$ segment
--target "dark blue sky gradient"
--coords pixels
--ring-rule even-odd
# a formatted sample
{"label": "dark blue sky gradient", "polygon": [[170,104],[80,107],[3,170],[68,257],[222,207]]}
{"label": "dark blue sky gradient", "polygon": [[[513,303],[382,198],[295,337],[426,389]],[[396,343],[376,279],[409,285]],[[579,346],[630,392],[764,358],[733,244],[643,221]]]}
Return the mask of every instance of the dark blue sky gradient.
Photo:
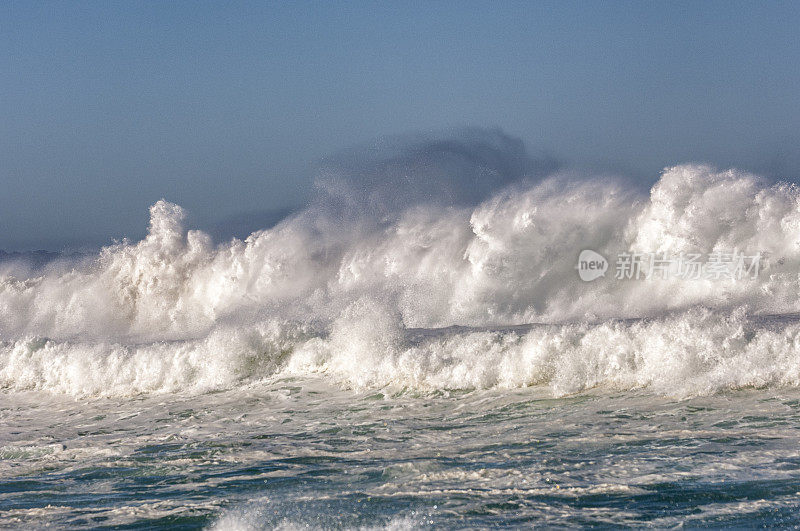
{"label": "dark blue sky gradient", "polygon": [[495,127],[523,140],[530,151],[548,153],[570,164],[652,181],[665,165],[693,161],[735,166],[790,180],[800,179],[800,3],[796,2],[363,2],[29,2],[0,2],[0,249],[80,247],[105,243],[116,237],[140,238],[146,227],[148,206],[162,197],[187,207],[197,225],[210,227],[249,216],[268,219],[270,210],[296,206],[308,198],[316,164],[324,156],[387,135],[437,131],[460,126]]}

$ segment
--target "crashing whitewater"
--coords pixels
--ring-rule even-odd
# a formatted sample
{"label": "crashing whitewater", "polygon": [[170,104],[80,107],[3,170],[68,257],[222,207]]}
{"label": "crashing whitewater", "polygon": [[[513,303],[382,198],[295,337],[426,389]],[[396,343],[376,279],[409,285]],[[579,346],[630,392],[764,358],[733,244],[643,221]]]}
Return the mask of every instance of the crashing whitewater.
{"label": "crashing whitewater", "polygon": [[[200,392],[250,385],[275,377],[319,375],[347,388],[393,388],[418,391],[548,386],[556,397],[596,387],[619,389],[648,388],[665,395],[682,397],[712,394],[726,389],[800,385],[800,323],[797,319],[800,255],[800,190],[787,183],[771,184],[756,176],[735,170],[719,171],[699,164],[667,168],[647,194],[611,178],[587,179],[567,172],[511,183],[473,204],[440,205],[419,198],[390,210],[361,209],[340,193],[333,202],[318,201],[269,229],[216,245],[204,232],[186,229],[182,207],[161,200],[151,207],[149,231],[143,241],[117,243],[86,259],[57,261],[41,269],[5,263],[0,271],[0,387],[7,391],[36,390],[79,396],[125,396],[143,393]],[[579,252],[585,248],[609,257],[623,252],[708,253],[738,249],[765,257],[756,278],[687,280],[678,278],[620,280],[611,275],[584,283],[574,270]]]}

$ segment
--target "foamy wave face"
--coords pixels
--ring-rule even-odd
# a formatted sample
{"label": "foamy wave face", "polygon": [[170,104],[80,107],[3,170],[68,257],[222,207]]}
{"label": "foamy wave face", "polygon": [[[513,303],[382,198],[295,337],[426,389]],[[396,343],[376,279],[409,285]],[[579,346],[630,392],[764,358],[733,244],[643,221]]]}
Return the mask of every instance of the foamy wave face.
{"label": "foamy wave face", "polygon": [[[741,306],[750,314],[800,311],[797,295],[800,266],[800,192],[789,184],[768,185],[750,174],[686,165],[666,170],[647,197],[633,193],[614,180],[588,180],[557,174],[539,182],[513,185],[474,207],[409,206],[377,218],[342,215],[332,207],[315,206],[246,239],[215,245],[205,233],[185,229],[183,209],[162,200],[153,206],[147,238],[106,247],[92,263],[46,269],[29,278],[6,271],[0,278],[0,382],[8,389],[39,388],[75,394],[111,394],[223,387],[284,372],[295,374],[326,373],[353,387],[391,384],[434,389],[548,384],[558,393],[568,393],[605,383],[623,387],[650,386],[665,392],[706,392],[728,386],[794,384],[796,351],[791,326],[780,334],[756,327],[745,342],[731,342],[742,322],[729,316]],[[765,255],[761,273],[755,278],[618,280],[610,276],[583,283],[574,269],[579,252],[585,248],[611,258],[622,251],[711,253],[737,250]],[[526,323],[600,322],[533,329],[526,335],[476,331],[420,345],[407,345],[404,330],[411,327],[501,326]],[[700,305],[716,311],[694,323],[663,315]],[[610,318],[655,317],[643,325],[601,323]],[[658,369],[679,377],[672,383],[654,375]],[[726,364],[750,365],[747,377]]]}
{"label": "foamy wave face", "polygon": [[557,397],[600,386],[621,389],[649,388],[661,394],[676,396],[704,395],[727,389],[800,384],[800,326],[796,322],[777,324],[751,320],[741,311],[725,314],[699,309],[652,320],[607,322],[601,324],[537,325],[526,331],[464,331],[412,344],[403,341],[398,332],[372,305],[362,303],[348,310],[334,326],[330,338],[307,341],[294,352],[285,369],[285,373],[302,375],[320,371],[356,388],[391,386],[423,390],[527,387],[546,384]]}
{"label": "foamy wave face", "polygon": [[0,344],[0,387],[16,390],[41,390],[80,396],[123,396],[153,392],[201,392],[232,387],[273,375],[284,365],[287,357],[307,332],[302,326],[294,326],[273,322],[266,322],[251,326],[238,328],[221,326],[202,339],[134,344],[82,341],[56,341],[39,338],[29,338]]}
{"label": "foamy wave face", "polygon": [[266,378],[325,376],[344,387],[360,390],[372,388],[419,392],[548,386],[555,397],[599,387],[618,390],[650,389],[659,394],[682,397],[712,394],[719,391],[749,387],[794,386],[800,385],[800,323],[793,319],[773,320],[747,318],[743,311],[720,313],[705,309],[696,309],[650,320],[535,326],[498,330],[450,329],[435,331],[405,331],[398,316],[373,300],[361,300],[346,309],[327,334],[273,321],[247,327],[220,327],[203,340],[135,345],[59,342],[39,338],[0,344],[0,386],[14,390],[40,390],[82,396],[122,396],[154,392],[202,392],[252,384]]}

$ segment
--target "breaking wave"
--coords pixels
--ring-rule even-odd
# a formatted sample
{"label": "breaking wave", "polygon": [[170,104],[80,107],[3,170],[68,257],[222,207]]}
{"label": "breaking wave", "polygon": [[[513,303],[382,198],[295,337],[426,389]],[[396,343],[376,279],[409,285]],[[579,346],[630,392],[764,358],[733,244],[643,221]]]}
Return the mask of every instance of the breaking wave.
{"label": "breaking wave", "polygon": [[[353,388],[384,386],[433,390],[548,385],[558,395],[600,386],[623,388],[648,387],[665,394],[690,395],[748,386],[798,385],[800,327],[793,318],[769,319],[762,316],[800,312],[800,190],[788,183],[770,184],[752,174],[692,164],[666,169],[647,195],[619,180],[587,178],[566,171],[533,176],[528,165],[514,165],[512,178],[498,178],[499,190],[444,203],[418,198],[393,203],[387,191],[366,196],[351,193],[353,183],[329,178],[309,208],[247,238],[218,243],[201,231],[187,229],[182,208],[162,200],[151,207],[148,235],[141,241],[112,244],[90,259],[57,262],[34,271],[7,264],[0,269],[0,385],[7,390],[36,389],[78,395],[125,395],[145,392],[206,391],[282,375],[322,374]],[[737,250],[765,257],[755,278],[618,280],[612,275],[583,283],[574,268],[583,248],[611,258],[622,252],[709,253]],[[470,176],[492,175],[498,164],[484,156]],[[388,204],[384,209],[360,208],[366,202]],[[445,157],[448,165],[463,173],[464,167]]]}
{"label": "breaking wave", "polygon": [[769,319],[747,318],[742,310],[725,315],[705,309],[695,309],[656,319],[530,326],[496,330],[481,329],[405,330],[399,320],[390,319],[380,305],[363,299],[344,311],[342,317],[333,322],[330,332],[315,334],[295,325],[267,322],[246,328],[220,327],[203,339],[130,345],[26,339],[0,345],[0,383],[12,390],[36,389],[79,396],[122,396],[153,392],[201,392],[255,383],[266,378],[321,375],[351,389],[388,388],[397,392],[510,388],[544,385],[557,397],[598,387],[619,390],[650,388],[661,394],[683,397],[711,394],[728,389],[800,385],[800,325],[795,318]]}

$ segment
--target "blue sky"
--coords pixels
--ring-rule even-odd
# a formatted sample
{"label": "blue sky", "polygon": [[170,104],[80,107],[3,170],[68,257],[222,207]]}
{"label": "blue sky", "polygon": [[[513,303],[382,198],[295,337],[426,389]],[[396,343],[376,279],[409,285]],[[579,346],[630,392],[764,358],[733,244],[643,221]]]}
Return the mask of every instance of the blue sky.
{"label": "blue sky", "polygon": [[437,131],[460,126],[495,127],[523,140],[530,151],[550,154],[569,164],[652,181],[665,165],[693,161],[740,167],[787,180],[800,180],[800,2],[280,2],[5,2],[0,10],[0,249],[56,249],[102,244],[115,237],[140,238],[146,227],[148,206],[162,197],[187,207],[200,227],[298,205],[308,197],[315,166],[322,157],[386,135]]}

